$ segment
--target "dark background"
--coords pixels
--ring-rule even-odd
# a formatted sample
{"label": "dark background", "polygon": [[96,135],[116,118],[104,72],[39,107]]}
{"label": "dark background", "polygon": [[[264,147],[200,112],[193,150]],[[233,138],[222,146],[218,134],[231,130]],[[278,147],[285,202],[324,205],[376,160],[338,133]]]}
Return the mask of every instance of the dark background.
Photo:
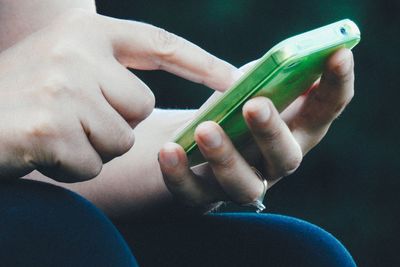
{"label": "dark background", "polygon": [[[362,41],[354,50],[356,69],[355,98],[319,146],[307,155],[298,171],[275,186],[267,194],[268,212],[291,215],[314,223],[329,231],[345,244],[360,266],[400,266],[400,255],[398,251],[400,218],[399,213],[400,188],[399,173],[399,146],[400,122],[398,108],[400,74],[399,67],[400,1],[354,0],[321,1],[209,0],[196,1],[192,0],[180,1],[150,0],[112,1],[98,1],[98,12],[109,16],[144,21],[166,29],[190,40],[219,57],[239,66],[259,57],[277,42],[292,35],[345,18],[350,18],[358,24],[362,33]],[[211,90],[161,72],[137,73],[153,90],[157,98],[157,107],[182,108],[196,108],[211,94]]]}

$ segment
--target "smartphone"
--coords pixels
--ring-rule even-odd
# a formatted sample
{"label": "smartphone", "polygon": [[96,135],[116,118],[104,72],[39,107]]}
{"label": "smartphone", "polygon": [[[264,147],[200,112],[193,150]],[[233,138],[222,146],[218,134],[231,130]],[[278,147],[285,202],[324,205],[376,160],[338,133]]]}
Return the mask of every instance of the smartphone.
{"label": "smartphone", "polygon": [[175,136],[174,141],[183,147],[188,156],[190,167],[205,161],[194,140],[194,133],[197,126],[203,121],[215,121],[221,126],[232,141],[236,148],[240,151],[251,141],[251,135],[242,115],[242,108],[245,102],[253,97],[260,96],[268,97],[280,113],[300,95],[304,93],[322,74],[326,60],[337,50],[344,47],[351,49],[360,42],[360,32],[356,24],[350,20],[346,19],[289,38],[277,44],[264,55],[253,68],[246,73],[228,90],[216,101],[200,113],[185,127]]}

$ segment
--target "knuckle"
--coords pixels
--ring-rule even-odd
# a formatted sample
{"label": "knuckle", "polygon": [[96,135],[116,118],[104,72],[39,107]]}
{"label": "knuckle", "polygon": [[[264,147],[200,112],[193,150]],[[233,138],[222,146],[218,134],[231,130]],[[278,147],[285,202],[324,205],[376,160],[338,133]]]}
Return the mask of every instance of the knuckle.
{"label": "knuckle", "polygon": [[343,86],[343,84],[348,84],[353,83],[355,78],[354,73],[355,72],[342,72],[337,70],[333,72],[326,75],[324,78],[328,84],[335,87],[339,86]]}
{"label": "knuckle", "polygon": [[351,89],[344,97],[332,105],[331,109],[333,114],[332,113],[333,119],[337,119],[341,114],[344,110],[349,104],[354,96],[354,89]]}
{"label": "knuckle", "polygon": [[224,173],[228,172],[232,172],[234,170],[237,163],[236,157],[235,157],[233,153],[226,153],[223,155],[218,155],[217,157],[209,158],[210,163],[216,167],[213,168],[215,168],[220,172],[224,172]]}
{"label": "knuckle", "polygon": [[122,131],[117,139],[116,148],[116,153],[118,156],[123,154],[130,150],[133,147],[135,139],[133,132],[129,127],[129,130],[126,130]]}
{"label": "knuckle", "polygon": [[300,165],[302,161],[302,157],[300,153],[299,155],[292,156],[292,157],[285,161],[285,163],[276,171],[272,174],[270,178],[275,179],[288,176],[292,174],[297,170]]}
{"label": "knuckle", "polygon": [[302,161],[302,157],[300,155],[292,157],[292,158],[288,161],[284,167],[284,175],[281,176],[287,176],[293,173],[297,170],[300,165]]}
{"label": "knuckle", "polygon": [[59,160],[55,161],[46,168],[52,172],[57,174],[52,178],[60,182],[73,183],[87,181],[99,175],[101,171],[103,166],[101,160],[100,163],[94,162],[86,162],[85,166],[75,166],[76,170],[74,173],[65,173],[65,166],[63,166],[63,162]]}
{"label": "knuckle", "polygon": [[166,184],[169,186],[173,186],[171,187],[177,188],[181,187],[185,184],[186,178],[185,176],[180,173],[174,173],[172,174],[166,174],[165,176]]}
{"label": "knuckle", "polygon": [[200,81],[198,82],[205,85],[206,85],[209,79],[214,76],[218,69],[218,60],[216,57],[209,55],[211,56],[208,56],[204,65],[204,69],[206,72],[204,76],[202,76]]}
{"label": "knuckle", "polygon": [[49,100],[48,98],[52,99],[57,98],[58,98],[69,95],[70,97],[74,91],[68,86],[69,82],[68,80],[64,75],[56,73],[52,73],[46,77],[42,82],[41,88],[37,92],[41,95],[40,96],[45,98],[45,100]]}
{"label": "knuckle", "polygon": [[178,36],[165,30],[165,29],[155,27],[154,40],[154,45],[155,53],[159,56],[163,58],[167,58],[172,56],[175,54],[178,47],[178,40],[179,40]]}
{"label": "knuckle", "polygon": [[284,157],[279,156],[270,158],[271,157],[266,157],[266,167],[268,175],[267,174],[268,179],[274,180],[282,178],[292,174],[299,168],[303,159],[303,154],[302,149],[299,144],[295,144],[297,145],[285,154]]}
{"label": "knuckle", "polygon": [[63,66],[72,62],[76,62],[76,60],[81,57],[80,56],[78,51],[80,50],[79,46],[74,44],[72,40],[71,41],[67,41],[63,39],[59,40],[49,48],[48,55],[49,55],[50,63],[55,65],[58,66]]}
{"label": "knuckle", "polygon": [[147,92],[144,102],[143,100],[143,106],[139,115],[140,120],[141,119],[144,119],[148,117],[152,112],[155,106],[155,98],[154,94],[150,91]]}
{"label": "knuckle", "polygon": [[260,130],[256,131],[256,135],[258,135],[261,140],[262,138],[263,142],[273,142],[282,138],[282,132],[278,127],[274,127],[270,121],[269,119],[268,123],[267,121]]}
{"label": "knuckle", "polygon": [[81,180],[88,180],[93,178],[99,175],[102,169],[103,165],[103,163],[99,160],[97,160],[90,164],[88,168],[84,174],[82,175]]}
{"label": "knuckle", "polygon": [[26,140],[33,140],[37,141],[46,138],[53,138],[57,135],[57,131],[56,120],[54,114],[50,111],[44,108],[36,111],[33,117],[34,119],[27,124],[25,128],[25,133],[28,139]]}
{"label": "knuckle", "polygon": [[131,118],[128,119],[128,123],[131,125],[135,125],[139,123],[141,121],[145,119],[151,114],[154,109],[155,105],[155,97],[154,95],[150,90],[143,98],[141,102],[140,101],[140,106],[136,108],[132,114]]}
{"label": "knuckle", "polygon": [[[53,163],[52,168],[56,168],[59,173],[65,173],[66,170],[69,175],[66,176],[68,182],[80,182],[89,180],[99,175],[103,167],[103,163],[100,158],[90,153],[86,155],[83,150],[82,152],[86,157],[78,158],[71,162],[68,160],[63,160],[59,158],[56,158],[56,161]],[[68,172],[70,172],[71,166],[73,169],[72,174]]]}

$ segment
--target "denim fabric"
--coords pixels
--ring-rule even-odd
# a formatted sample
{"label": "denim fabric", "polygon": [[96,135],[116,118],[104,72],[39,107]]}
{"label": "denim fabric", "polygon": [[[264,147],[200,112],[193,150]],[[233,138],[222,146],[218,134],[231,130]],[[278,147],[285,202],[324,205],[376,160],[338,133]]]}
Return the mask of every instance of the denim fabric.
{"label": "denim fabric", "polygon": [[200,217],[187,216],[176,219],[164,219],[118,225],[129,245],[124,240],[118,231],[106,216],[89,202],[72,192],[52,185],[29,181],[19,180],[0,184],[0,266],[138,266],[129,248],[131,247],[140,266],[290,266],[355,266],[353,259],[343,246],[331,235],[318,227],[303,221],[285,216],[266,214],[217,214]]}
{"label": "denim fabric", "polygon": [[341,243],[329,233],[314,225],[301,220],[285,216],[269,214],[243,213],[239,214],[228,213],[224,214],[215,214],[201,217],[183,218],[176,220],[170,220],[133,224],[134,223],[117,225],[131,247],[140,266],[148,267],[157,266],[172,266],[176,267],[185,266],[242,266],[246,267],[257,266],[287,266],[352,267],[356,265],[351,256]]}
{"label": "denim fabric", "polygon": [[76,194],[62,188],[43,183],[21,180],[0,184],[0,266],[12,267],[17,266],[33,266],[37,267],[58,266],[114,266],[118,267],[137,266],[134,258],[127,245],[115,227],[106,216],[90,203]]}

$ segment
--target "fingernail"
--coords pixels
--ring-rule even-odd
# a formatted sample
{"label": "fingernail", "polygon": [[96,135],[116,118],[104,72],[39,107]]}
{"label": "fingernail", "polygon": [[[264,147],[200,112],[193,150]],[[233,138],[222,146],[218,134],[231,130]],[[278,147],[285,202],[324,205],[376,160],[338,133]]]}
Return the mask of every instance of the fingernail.
{"label": "fingernail", "polygon": [[178,155],[174,149],[169,149],[166,147],[164,147],[162,155],[159,155],[159,161],[164,165],[168,167],[174,167],[178,165],[179,161]]}
{"label": "fingernail", "polygon": [[266,122],[269,118],[271,114],[270,109],[268,105],[258,105],[255,107],[253,107],[253,109],[251,113],[250,112],[251,119],[252,119],[257,123],[262,123]]}
{"label": "fingernail", "polygon": [[221,146],[222,144],[222,137],[220,133],[215,129],[207,129],[207,131],[206,132],[201,134],[200,136],[201,140],[204,144],[205,145],[210,148],[217,148]]}
{"label": "fingernail", "polygon": [[270,115],[270,110],[268,106],[265,106],[261,108],[256,114],[256,120],[259,122],[265,122],[269,119]]}

